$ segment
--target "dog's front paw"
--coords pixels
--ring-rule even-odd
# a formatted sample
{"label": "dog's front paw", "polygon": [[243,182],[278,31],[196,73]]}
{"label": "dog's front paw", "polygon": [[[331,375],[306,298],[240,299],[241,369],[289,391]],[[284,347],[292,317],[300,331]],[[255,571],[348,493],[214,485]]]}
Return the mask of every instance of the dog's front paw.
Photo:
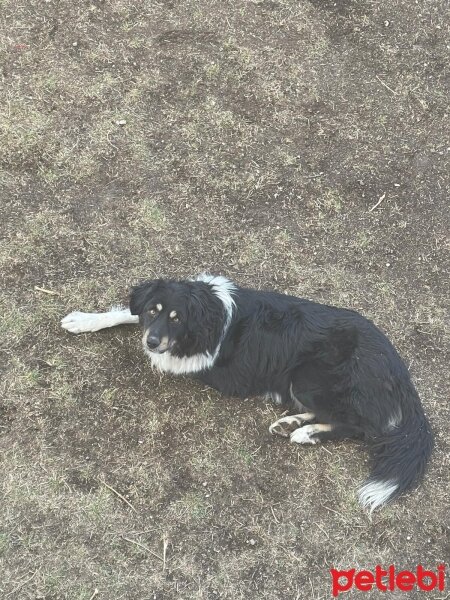
{"label": "dog's front paw", "polygon": [[103,327],[101,315],[94,313],[85,313],[76,311],[69,314],[61,320],[61,326],[69,332],[76,334],[87,332],[93,332],[97,331]]}
{"label": "dog's front paw", "polygon": [[289,437],[293,431],[303,426],[307,422],[312,421],[316,416],[312,413],[303,413],[298,415],[288,416],[279,419],[269,426],[269,430],[271,434],[275,435],[279,435],[285,437]]}

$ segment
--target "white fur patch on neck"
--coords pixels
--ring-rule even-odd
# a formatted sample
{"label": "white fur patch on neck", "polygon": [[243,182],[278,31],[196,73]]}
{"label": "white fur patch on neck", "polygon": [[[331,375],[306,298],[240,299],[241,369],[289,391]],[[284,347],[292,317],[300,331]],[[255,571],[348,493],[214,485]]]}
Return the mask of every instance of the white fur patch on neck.
{"label": "white fur patch on neck", "polygon": [[236,285],[224,276],[217,276],[206,273],[202,273],[197,276],[195,280],[204,282],[211,286],[215,295],[221,300],[224,306],[228,318],[226,318],[228,326],[232,316],[232,311],[235,306],[235,302],[232,296],[236,289]]}
{"label": "white fur patch on neck", "polygon": [[216,354],[212,355],[208,352],[194,355],[190,357],[178,357],[173,355],[168,351],[162,354],[153,353],[148,350],[148,348],[144,347],[144,351],[150,359],[152,366],[162,372],[177,374],[186,374],[198,372],[208,369],[212,367],[216,358]]}
{"label": "white fur patch on neck", "polygon": [[145,353],[150,357],[152,366],[163,372],[167,372],[175,374],[185,374],[199,372],[208,369],[212,367],[219,353],[221,345],[231,323],[235,302],[231,295],[236,289],[235,284],[223,276],[216,276],[205,273],[201,273],[192,281],[201,281],[211,286],[213,292],[220,300],[224,306],[225,314],[225,323],[218,344],[213,353],[207,352],[198,354],[188,357],[177,357],[170,354],[170,350],[160,355],[149,351],[145,343],[143,344]]}

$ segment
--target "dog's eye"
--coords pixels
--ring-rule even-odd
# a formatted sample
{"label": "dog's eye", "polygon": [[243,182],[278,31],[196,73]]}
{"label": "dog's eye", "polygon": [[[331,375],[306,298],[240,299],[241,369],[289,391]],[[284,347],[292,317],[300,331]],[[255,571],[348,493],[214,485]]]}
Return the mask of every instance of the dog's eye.
{"label": "dog's eye", "polygon": [[149,314],[153,316],[157,314],[157,310],[155,308],[151,308],[149,311]]}
{"label": "dog's eye", "polygon": [[180,321],[179,317],[177,316],[175,316],[171,318],[172,322],[177,323],[181,322]]}

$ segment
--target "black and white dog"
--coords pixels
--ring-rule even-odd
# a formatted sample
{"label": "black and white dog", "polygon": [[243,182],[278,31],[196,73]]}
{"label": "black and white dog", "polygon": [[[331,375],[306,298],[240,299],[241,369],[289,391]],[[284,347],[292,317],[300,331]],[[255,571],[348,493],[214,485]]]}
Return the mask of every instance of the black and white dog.
{"label": "black and white dog", "polygon": [[319,304],[279,293],[258,291],[239,287],[224,277],[202,274],[194,280],[177,281],[160,279],[142,283],[131,290],[130,309],[115,310],[105,313],[71,313],[62,320],[62,327],[73,333],[90,332],[125,323],[141,323],[143,330],[143,347],[153,366],[161,371],[179,374],[193,374],[205,383],[229,396],[269,395],[274,401],[294,409],[297,414],[281,418],[269,427],[272,433],[290,437],[291,443],[312,444],[334,439],[360,438],[368,444],[373,463],[370,477],[359,491],[360,503],[372,511],[416,485],[423,475],[433,447],[433,437],[418,396],[404,363],[385,335],[368,320],[354,311]]}

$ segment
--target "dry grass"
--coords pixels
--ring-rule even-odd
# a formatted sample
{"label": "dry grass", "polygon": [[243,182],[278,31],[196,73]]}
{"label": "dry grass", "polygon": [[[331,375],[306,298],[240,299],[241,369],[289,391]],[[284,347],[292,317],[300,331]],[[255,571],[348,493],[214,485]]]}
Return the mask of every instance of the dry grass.
{"label": "dry grass", "polygon": [[[449,507],[448,306],[448,204],[448,142],[443,135],[446,112],[447,30],[444,2],[421,0],[414,11],[402,0],[381,3],[272,1],[252,2],[136,2],[121,0],[75,3],[1,0],[0,185],[2,190],[0,324],[0,431],[3,508],[0,514],[0,595],[6,599],[84,600],[99,599],[330,598],[329,567],[432,566],[448,559],[450,550]],[[415,493],[370,519],[357,506],[355,492],[367,473],[366,456],[355,444],[333,444],[319,448],[295,448],[271,437],[266,429],[280,411],[260,399],[224,399],[194,382],[151,373],[140,352],[139,334],[127,328],[71,338],[59,328],[59,318],[72,309],[99,310],[126,299],[127,286],[141,277],[189,275],[206,269],[227,274],[242,284],[273,288],[362,311],[386,330],[408,362],[437,435],[437,447],[426,484]]]}

